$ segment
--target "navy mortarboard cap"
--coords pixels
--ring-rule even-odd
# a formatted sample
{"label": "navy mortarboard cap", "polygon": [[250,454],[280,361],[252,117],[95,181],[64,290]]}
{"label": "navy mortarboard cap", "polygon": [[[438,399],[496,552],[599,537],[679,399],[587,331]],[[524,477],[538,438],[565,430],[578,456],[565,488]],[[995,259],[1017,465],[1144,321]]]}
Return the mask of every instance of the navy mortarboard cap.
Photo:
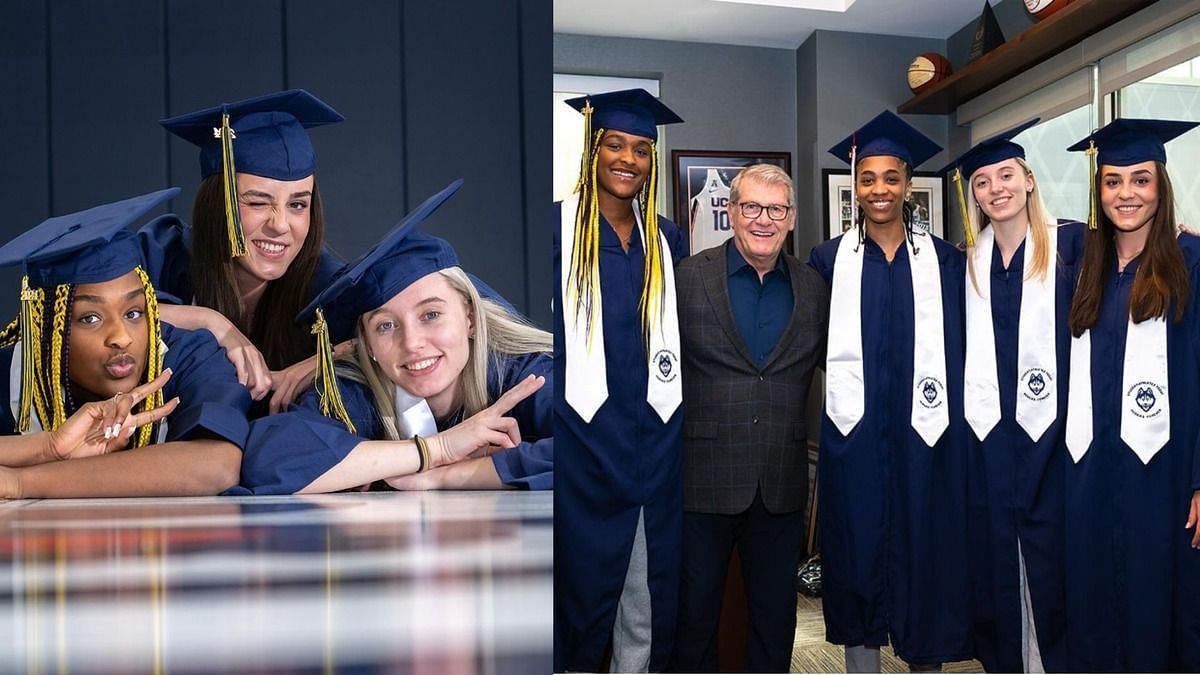
{"label": "navy mortarboard cap", "polygon": [[331,282],[298,316],[299,321],[310,321],[318,308],[322,308],[336,342],[352,337],[354,326],[360,315],[383,305],[414,282],[433,272],[458,265],[458,259],[452,247],[445,240],[414,229],[462,187],[463,179],[458,179],[430,197],[403,218],[370,250],[343,268]]}
{"label": "navy mortarboard cap", "polygon": [[244,256],[246,251],[236,188],[236,173],[244,173],[284,181],[301,180],[315,171],[315,153],[305,128],[339,122],[345,119],[329,106],[304,90],[291,90],[213,107],[159,121],[166,129],[201,148],[201,170],[203,178],[221,173],[227,233],[232,257]]}
{"label": "navy mortarboard cap", "polygon": [[152,210],[178,194],[180,188],[171,188],[74,213],[51,218],[23,233],[0,248],[0,267],[22,264],[30,286],[34,288],[51,288],[60,284],[80,284],[105,282],[122,276],[142,264],[143,254],[136,237],[128,227]]}
{"label": "navy mortarboard cap", "polygon": [[656,126],[684,122],[681,118],[660,101],[644,89],[637,88],[574,98],[566,101],[568,105],[586,115],[586,107],[590,104],[593,111],[591,127],[622,131],[656,140],[658,135]]}
{"label": "navy mortarboard cap", "polygon": [[890,111],[885,110],[828,151],[843,162],[850,163],[852,149],[856,147],[854,155],[856,161],[873,156],[892,156],[900,159],[913,169],[940,152],[942,148],[918,130]]}
{"label": "navy mortarboard cap", "polygon": [[233,159],[238,172],[285,181],[299,180],[312,174],[315,169],[315,154],[306,129],[343,121],[344,117],[331,107],[306,91],[297,89],[280,92],[216,106],[162,120],[160,124],[172,133],[200,147],[201,174],[204,178],[222,171],[222,138],[213,130],[221,130],[223,115],[229,115],[229,125],[233,132]]}
{"label": "navy mortarboard cap", "polygon": [[1196,127],[1200,122],[1152,119],[1119,118],[1091,134],[1068,148],[1069,151],[1085,151],[1094,146],[1098,153],[1096,160],[1098,165],[1127,166],[1147,161],[1155,161],[1166,163],[1165,143]]}
{"label": "navy mortarboard cap", "polygon": [[427,199],[398,223],[370,250],[353,262],[346,265],[330,283],[297,317],[297,321],[308,322],[316,319],[312,330],[318,337],[317,371],[313,381],[320,397],[321,413],[339,419],[354,433],[355,429],[346,412],[337,387],[333,369],[332,344],[352,337],[356,323],[362,314],[380,307],[413,283],[431,273],[457,265],[458,260],[453,249],[446,241],[414,229],[463,186],[463,179],[458,179]]}
{"label": "navy mortarboard cap", "polygon": [[978,169],[1012,158],[1025,158],[1025,149],[1011,140],[1021,133],[1037,124],[1041,118],[1034,118],[1021,124],[982,140],[939,171],[939,173],[947,173],[959,167],[964,178],[969,179]]}

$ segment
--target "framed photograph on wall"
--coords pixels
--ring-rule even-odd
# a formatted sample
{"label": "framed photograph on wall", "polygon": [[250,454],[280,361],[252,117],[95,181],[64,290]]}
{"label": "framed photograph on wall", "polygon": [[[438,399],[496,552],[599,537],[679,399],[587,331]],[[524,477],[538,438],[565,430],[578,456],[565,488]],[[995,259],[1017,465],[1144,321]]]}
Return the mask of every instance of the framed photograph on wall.
{"label": "framed photograph on wall", "polygon": [[[941,175],[930,172],[916,172],[913,177],[912,197],[914,209],[914,225],[922,228],[939,237],[945,237],[945,204],[944,179]],[[850,181],[850,171],[846,169],[821,169],[824,187],[823,203],[827,221],[826,240],[836,237],[851,228],[853,190]]]}
{"label": "framed photograph on wall", "polygon": [[[729,187],[734,177],[745,167],[761,163],[773,164],[791,175],[790,152],[738,152],[691,150],[673,150],[671,155],[675,201],[673,218],[687,233],[691,255],[721,243],[732,236],[727,209],[729,197]],[[794,250],[790,233],[784,246],[786,251]]]}

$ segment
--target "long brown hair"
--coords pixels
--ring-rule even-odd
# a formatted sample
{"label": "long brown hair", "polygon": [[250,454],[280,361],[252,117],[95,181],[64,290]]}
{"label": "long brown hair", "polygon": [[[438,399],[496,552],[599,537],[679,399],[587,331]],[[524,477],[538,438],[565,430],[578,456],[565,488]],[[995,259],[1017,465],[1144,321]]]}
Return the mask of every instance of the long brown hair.
{"label": "long brown hair", "polygon": [[295,322],[295,317],[309,300],[311,283],[318,264],[324,237],[323,209],[315,176],[313,181],[309,230],[299,252],[282,277],[268,283],[258,304],[251,325],[243,324],[243,305],[238,289],[225,223],[222,177],[218,174],[206,178],[200,183],[193,210],[191,273],[195,303],[215,310],[231,320],[263,354],[270,369],[282,369],[308,357],[315,351],[315,341],[307,327]]}
{"label": "long brown hair", "polygon": [[[1158,180],[1158,206],[1150,227],[1130,294],[1129,311],[1133,322],[1139,323],[1148,319],[1167,316],[1171,303],[1176,303],[1172,322],[1181,322],[1190,293],[1189,279],[1184,258],[1177,241],[1172,186],[1164,164],[1155,162]],[[1069,317],[1069,327],[1073,336],[1077,337],[1098,322],[1105,287],[1116,264],[1115,226],[1102,208],[1097,213],[1098,229],[1086,231],[1081,266]],[[1098,168],[1094,177],[1095,187],[1099,195],[1102,168]]]}

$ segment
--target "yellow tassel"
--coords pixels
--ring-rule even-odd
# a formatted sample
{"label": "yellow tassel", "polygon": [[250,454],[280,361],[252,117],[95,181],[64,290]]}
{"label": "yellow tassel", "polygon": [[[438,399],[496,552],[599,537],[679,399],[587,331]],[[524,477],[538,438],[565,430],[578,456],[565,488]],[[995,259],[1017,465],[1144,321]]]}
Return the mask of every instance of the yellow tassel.
{"label": "yellow tassel", "polygon": [[1090,203],[1088,224],[1089,230],[1094,230],[1098,229],[1098,216],[1096,182],[1097,160],[1098,151],[1095,145],[1094,141],[1089,141],[1089,146],[1085,153],[1089,158],[1090,171],[1089,176],[1090,183],[1089,198]]}
{"label": "yellow tassel", "polygon": [[663,307],[664,279],[664,268],[665,260],[658,228],[656,199],[658,166],[656,144],[651,142],[651,169],[649,178],[643,187],[641,203],[645,240],[645,254],[643,282],[639,308],[642,319],[644,344],[649,345],[651,333],[661,324]]}
{"label": "yellow tassel", "polygon": [[584,134],[583,132],[584,144],[583,153],[581,158],[580,173],[575,186],[572,192],[579,192],[587,179],[592,162],[591,155],[594,151],[591,146],[592,132],[592,120],[594,109],[590,104],[590,99],[585,101],[585,105],[581,111],[584,119]]}
{"label": "yellow tassel", "polygon": [[[39,398],[37,376],[40,372],[40,341],[42,290],[29,288],[28,277],[22,277],[21,306],[18,321],[20,325],[20,337],[22,345],[22,374],[19,409],[17,424],[17,432],[24,433],[30,430],[30,411],[35,405],[35,399]],[[44,413],[39,412],[39,416],[44,420]]]}
{"label": "yellow tassel", "polygon": [[71,284],[57,284],[55,291],[52,320],[50,378],[47,383],[52,405],[52,421],[46,430],[55,430],[66,421],[66,403],[63,382],[64,365],[63,360],[63,348],[66,331],[67,307],[71,292]]}
{"label": "yellow tassel", "polygon": [[222,156],[223,189],[225,197],[225,211],[231,254],[232,258],[246,255],[247,251],[244,239],[241,220],[236,187],[236,172],[233,155],[232,142],[236,137],[229,123],[229,115],[225,112],[222,116],[222,125],[219,130],[215,130],[221,141]]}
{"label": "yellow tassel", "polygon": [[350,419],[340,395],[340,391],[337,385],[334,367],[332,343],[327,324],[322,309],[318,308],[316,312],[316,321],[310,331],[318,337],[317,371],[314,377],[314,387],[319,395],[321,413],[327,417],[342,421],[353,435],[358,432]]}
{"label": "yellow tassel", "polygon": [[[147,363],[145,381],[150,382],[162,373],[163,355],[161,349],[161,323],[154,288],[146,272],[139,266],[134,269],[142,283],[145,299],[148,336]],[[155,441],[158,423],[141,425],[138,431],[134,447],[144,447],[151,444]],[[148,411],[163,405],[163,392],[159,390],[147,397],[143,402],[141,407],[142,411]]]}
{"label": "yellow tassel", "polygon": [[956,167],[952,175],[952,181],[954,182],[965,234],[966,245],[969,249],[975,245],[974,233],[969,216],[962,175],[960,167]]}

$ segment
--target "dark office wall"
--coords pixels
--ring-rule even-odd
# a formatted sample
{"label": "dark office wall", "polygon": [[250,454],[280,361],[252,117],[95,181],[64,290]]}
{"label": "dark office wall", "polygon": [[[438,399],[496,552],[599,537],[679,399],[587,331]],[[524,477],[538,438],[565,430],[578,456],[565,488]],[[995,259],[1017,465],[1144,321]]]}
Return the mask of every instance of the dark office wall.
{"label": "dark office wall", "polygon": [[[177,184],[185,190],[169,207],[188,219],[199,178],[197,149],[160,129],[158,118],[286,88],[305,88],[332,105],[348,118],[341,124],[312,130],[331,246],[346,257],[356,257],[423,198],[458,176],[467,179],[463,190],[429,222],[429,230],[452,241],[465,265],[542,325],[549,325],[550,309],[529,299],[544,296],[550,280],[549,237],[541,234],[550,218],[550,150],[539,143],[552,124],[543,94],[551,89],[550,43],[552,8],[551,0],[496,0],[486,3],[373,0],[128,0],[122,3],[57,0],[31,0],[10,6],[0,27],[0,95],[0,131],[6,139],[0,167],[7,218],[0,224],[0,239],[7,240],[45,218]],[[11,316],[16,307],[15,270],[0,272],[0,316]]]}

